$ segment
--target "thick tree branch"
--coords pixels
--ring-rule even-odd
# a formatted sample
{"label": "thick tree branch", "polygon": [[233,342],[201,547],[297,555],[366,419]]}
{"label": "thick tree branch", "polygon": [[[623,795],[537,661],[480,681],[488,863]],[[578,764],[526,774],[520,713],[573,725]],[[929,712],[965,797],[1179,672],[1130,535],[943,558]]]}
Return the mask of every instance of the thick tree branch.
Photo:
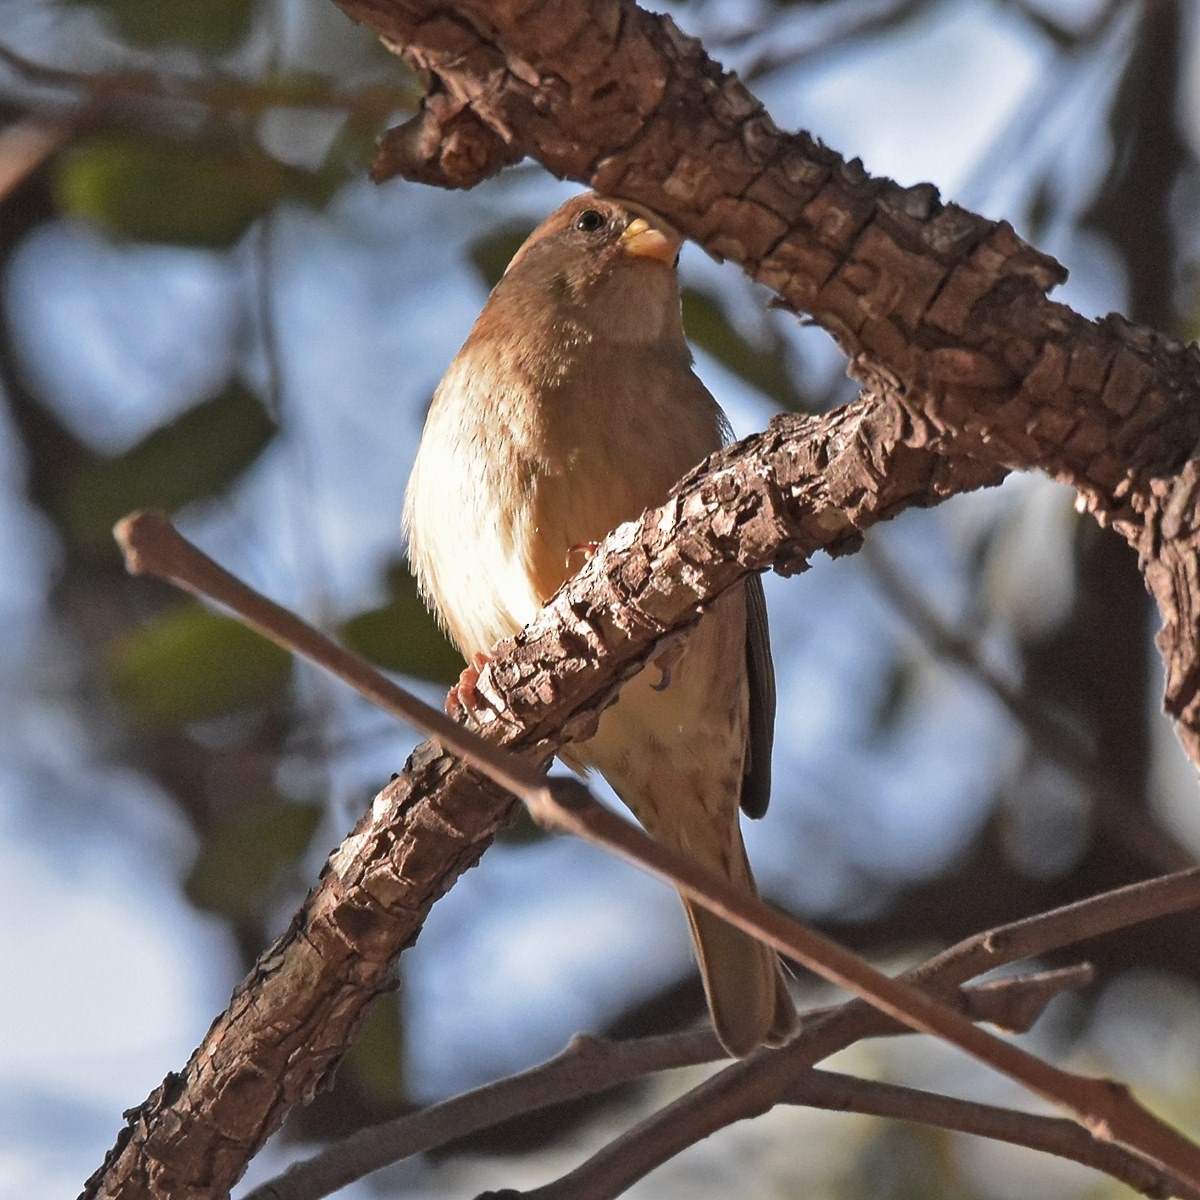
{"label": "thick tree branch", "polygon": [[[1109,1105],[1110,1091],[1060,1071],[976,1028],[971,1019],[899,981],[890,980],[838,945],[777,914],[722,879],[705,879],[706,872],[643,834],[596,803],[579,784],[546,786],[535,770],[464,729],[378,675],[371,666],[242,583],[178,535],[162,513],[138,513],[119,522],[116,533],[132,572],[153,574],[232,608],[241,618],[284,647],[310,657],[384,707],[429,733],[499,784],[514,792],[549,825],[577,832],[656,871],[680,888],[754,935],[771,937],[774,947],[836,983],[843,984],[900,1023],[947,1038],[1076,1113],[1084,1121],[1136,1145],[1164,1133],[1132,1104]],[[1186,1157],[1192,1148],[1174,1138],[1174,1153]],[[576,798],[564,806],[553,798],[559,793]],[[1191,1166],[1200,1179],[1200,1159]],[[1157,1154],[1165,1162],[1173,1161],[1170,1153]]]}
{"label": "thick tree branch", "polygon": [[[138,1111],[109,1160],[91,1181],[92,1194],[190,1196],[227,1190],[259,1144],[293,1104],[305,1102],[344,1053],[371,998],[389,985],[391,960],[416,933],[428,907],[478,855],[511,801],[448,757],[423,747],[333,857],[301,913],[240,988],[180,1077],[172,1077]],[[891,440],[876,423],[882,406],[866,402],[819,420],[787,420],[693,475],[666,507],[616,531],[530,628],[503,652],[479,683],[484,696],[507,678],[511,700],[490,724],[503,741],[539,759],[547,755],[552,726],[565,720],[583,735],[617,673],[638,667],[656,636],[694,617],[694,607],[746,571],[726,559],[723,548],[743,530],[758,530],[747,542],[761,553],[769,546],[793,569],[803,562],[803,548],[836,548],[857,538],[857,529],[902,506],[907,495],[926,496],[926,455]],[[858,438],[876,455],[891,447],[871,501],[858,477]],[[855,496],[851,511],[833,502],[830,494]],[[814,458],[827,464],[822,474],[810,470]],[[796,505],[793,486],[806,500]],[[971,966],[990,964],[987,954]]]}
{"label": "thick tree branch", "polygon": [[[1200,513],[1200,461],[1200,353],[1115,317],[1089,322],[1045,294],[1065,276],[1060,266],[1022,241],[1009,226],[942,203],[931,186],[904,188],[870,175],[806,135],[781,133],[754,96],[666,18],[644,12],[629,0],[456,0],[335,0],[351,15],[372,25],[395,51],[430,80],[430,97],[450,96],[456,124],[469,112],[475,125],[490,132],[493,168],[525,152],[554,172],[654,207],[715,255],[734,259],[796,311],[808,312],[839,341],[860,381],[891,391],[911,419],[947,448],[1010,469],[1038,469],[1075,487],[1100,521],[1115,524],[1135,548],[1165,624],[1158,640],[1167,666],[1166,703],[1189,755],[1200,764]],[[435,116],[428,108],[421,119],[426,158],[436,158]],[[465,183],[485,173],[477,154]]]}
{"label": "thick tree branch", "polygon": [[[640,668],[660,638],[696,619],[696,611],[751,570],[770,565],[797,572],[819,548],[835,554],[858,544],[861,531],[909,506],[966,486],[995,482],[1003,472],[969,460],[957,462],[930,451],[894,404],[870,397],[819,419],[779,417],[767,432],[722,452],[686,480],[670,503],[617,530],[522,634],[505,644],[480,679],[478,693],[495,708],[480,712],[489,736],[538,763],[568,739],[585,737],[618,683]],[[431,905],[477,860],[513,806],[512,795],[425,743],[332,856],[301,911],[239,987],[180,1076],[172,1076],[136,1110],[106,1161],[89,1181],[84,1195],[197,1197],[228,1190],[254,1152],[294,1106],[308,1102],[347,1049],[371,1000],[393,986],[393,960],[417,935]],[[953,471],[956,489],[941,482]]]}

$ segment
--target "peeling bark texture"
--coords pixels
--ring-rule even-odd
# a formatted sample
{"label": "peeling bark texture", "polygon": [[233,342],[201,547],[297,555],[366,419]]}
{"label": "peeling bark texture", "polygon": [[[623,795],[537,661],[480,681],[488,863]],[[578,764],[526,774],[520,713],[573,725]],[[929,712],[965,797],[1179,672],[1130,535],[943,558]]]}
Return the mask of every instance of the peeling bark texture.
{"label": "peeling bark texture", "polygon": [[468,188],[523,157],[518,148],[505,142],[467,106],[442,91],[429,91],[423,99],[419,113],[405,124],[387,132],[381,139],[372,166],[372,175],[378,182],[399,174],[415,181],[446,188]]}
{"label": "peeling bark texture", "polygon": [[[897,391],[915,423],[929,424],[955,456],[970,454],[1009,469],[1040,470],[1075,487],[1098,521],[1115,526],[1133,545],[1164,622],[1158,641],[1167,669],[1166,707],[1191,758],[1200,763],[1200,628],[1197,618],[1197,441],[1200,436],[1200,355],[1116,316],[1091,323],[1045,295],[1066,276],[1058,263],[1023,242],[1010,227],[942,202],[931,185],[903,188],[867,173],[804,133],[782,133],[753,95],[671,22],[623,0],[456,0],[335,0],[348,14],[373,26],[396,52],[431,81],[431,95],[446,94],[493,132],[492,159],[473,158],[465,184],[525,153],[553,172],[653,207],[714,255],[735,260],[794,311],[810,313],[842,345],[857,380]],[[433,138],[434,117],[421,116],[423,137]],[[381,178],[400,160],[378,162]]]}
{"label": "peeling bark texture", "polygon": [[[783,134],[751,95],[670,22],[619,0],[336,0],[349,14],[368,23],[429,82],[421,116],[385,141],[376,169],[465,186],[527,153],[556,173],[652,206],[714,254],[735,259],[795,311],[807,311],[839,341],[866,391],[860,401],[821,419],[778,418],[765,433],[715,456],[660,510],[619,529],[528,629],[506,646],[480,680],[480,693],[495,707],[484,728],[523,754],[545,761],[562,741],[586,735],[613,689],[647,660],[655,641],[695,619],[698,609],[752,569],[802,570],[812,553],[853,551],[867,527],[900,511],[999,481],[1008,469],[1038,469],[1077,488],[1089,510],[1132,542],[1165,621],[1158,641],[1167,665],[1167,704],[1190,756],[1200,762],[1200,647],[1197,510],[1200,395],[1197,352],[1114,317],[1091,323],[1046,297],[1063,270],[1001,223],[941,203],[934,189],[879,181],[803,134]],[[333,856],[292,926],[262,958],[186,1066],[139,1107],[84,1195],[186,1199],[224,1195],[291,1106],[307,1101],[336,1066],[372,999],[392,985],[392,961],[416,937],[428,909],[479,856],[510,809],[511,799],[432,747],[421,747]]]}

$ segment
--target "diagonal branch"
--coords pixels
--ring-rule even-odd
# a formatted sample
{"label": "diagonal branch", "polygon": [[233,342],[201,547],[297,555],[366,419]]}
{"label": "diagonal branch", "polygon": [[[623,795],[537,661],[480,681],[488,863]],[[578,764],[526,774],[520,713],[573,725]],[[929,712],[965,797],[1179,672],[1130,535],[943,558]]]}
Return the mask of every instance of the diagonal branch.
{"label": "diagonal branch", "polygon": [[[981,485],[997,478],[995,467],[934,455],[885,398],[875,396],[818,420],[780,419],[764,434],[722,453],[685,481],[667,506],[615,531],[581,574],[567,584],[532,625],[507,646],[480,680],[479,691],[496,702],[488,727],[498,740],[541,762],[566,738],[585,736],[615,684],[642,665],[657,640],[694,619],[697,610],[752,569],[770,562],[794,571],[819,547],[834,553],[854,546],[870,524],[943,492],[948,477]],[[172,1077],[139,1108],[86,1194],[117,1195],[130,1179],[149,1194],[188,1195],[191,1188],[230,1187],[256,1148],[295,1104],[306,1102],[347,1048],[371,999],[391,985],[391,961],[417,933],[429,907],[480,854],[511,806],[510,796],[427,745],[416,752],[404,774],[388,786],[327,866],[321,881],[284,936],[264,955],[179,1077]]]}
{"label": "diagonal branch", "polygon": [[677,851],[659,843],[597,803],[584,786],[573,780],[546,781],[517,757],[497,748],[379,676],[370,665],[236,579],[179,535],[161,513],[135,514],[119,523],[115,532],[133,572],[153,574],[223,603],[273,641],[318,663],[360,689],[364,695],[430,734],[492,780],[516,794],[546,828],[575,833],[657,874],[694,900],[826,979],[855,993],[898,1024],[943,1038],[1070,1112],[1102,1138],[1122,1142],[1181,1177],[1200,1180],[1200,1151],[1112,1084],[1072,1075],[979,1028],[973,1020],[905,981],[890,979],[837,943],[783,915]]}
{"label": "diagonal branch", "polygon": [[[857,546],[862,530],[916,503],[998,481],[1003,472],[971,460],[950,460],[932,451],[886,397],[869,397],[819,419],[779,417],[767,432],[726,450],[684,481],[668,504],[617,530],[520,636],[503,644],[477,688],[494,709],[480,713],[488,736],[535,763],[543,763],[567,740],[585,736],[620,682],[641,667],[661,638],[695,620],[698,610],[753,569],[771,565],[797,572],[818,549],[835,554]],[[169,1078],[129,1116],[116,1144],[87,1185],[85,1196],[210,1194],[228,1189],[291,1108],[308,1102],[349,1046],[372,999],[393,987],[393,959],[416,938],[430,906],[479,858],[514,803],[510,794],[427,742],[419,747],[330,859],[302,909],[238,988],[182,1072]]]}
{"label": "diagonal branch", "polygon": [[[209,560],[203,559],[199,566],[199,572],[193,569],[186,572],[182,569],[181,560],[177,553],[172,566],[169,559],[167,564],[158,566],[164,575],[175,575],[181,578],[190,578],[192,586],[219,595],[224,599],[235,602],[229,595],[217,569]],[[217,1104],[224,1098],[221,1093],[214,1097],[211,1093],[216,1083],[219,1092],[224,1090],[221,1085],[228,1086],[228,1081],[222,1079],[221,1073],[217,1071],[215,1079],[205,1078],[205,1072],[199,1072],[196,1084],[190,1094],[186,1091],[175,1098],[176,1108],[187,1110],[196,1109],[207,1100],[211,1103]],[[223,1027],[223,1021],[214,1026],[214,1031],[221,1034],[220,1042],[216,1042],[215,1046],[235,1057],[231,1066],[245,1070],[248,1063],[236,1061],[236,1052],[239,1048],[237,1038],[245,1039],[247,1029],[238,1027],[238,1022],[230,1022],[230,1028]],[[254,613],[247,614],[264,628],[269,628],[273,624],[285,630],[289,624],[296,624],[294,619],[285,614],[269,611],[269,606],[264,606],[264,610],[258,614]],[[281,953],[273,962],[268,955],[261,966],[268,965],[276,975],[287,983],[294,983],[292,972],[287,971],[288,965],[287,956]],[[162,518],[147,521],[143,519],[132,522],[124,534],[126,540],[130,539],[131,532],[148,527],[153,533],[157,528],[161,533]],[[1121,906],[1112,910],[1118,923],[1128,920],[1131,913],[1146,912],[1145,908],[1130,906],[1128,900],[1122,899]],[[195,1135],[180,1147],[181,1152],[179,1158],[172,1163],[172,1168],[177,1171],[188,1166],[188,1156],[185,1152],[197,1144],[198,1139]],[[143,563],[139,561],[150,546],[142,544],[145,539],[138,539],[133,542],[132,550],[133,566],[139,569],[143,569]],[[270,1030],[272,1034],[277,1034],[283,1024],[283,1010],[281,1006],[270,1010],[271,1019]],[[1159,889],[1147,889],[1138,889],[1138,895],[1154,895],[1153,904],[1162,905],[1163,900],[1159,898]],[[293,951],[290,955],[295,965],[302,969],[311,964]],[[241,1023],[248,1026],[248,1033],[253,1034],[263,1032],[252,1018]],[[1170,902],[1177,905],[1180,900],[1180,884],[1185,881],[1174,880],[1176,890],[1171,895]],[[988,955],[970,961],[973,967],[990,965]],[[124,1157],[126,1165],[137,1165],[139,1157],[135,1151]],[[1108,1117],[1119,1131],[1122,1127],[1121,1115],[1119,1111],[1116,1118]],[[1105,1111],[1102,1104],[1092,1104],[1092,1116]],[[676,864],[676,874],[682,876],[688,874],[685,865]],[[301,637],[293,637],[293,641],[297,644],[304,642],[304,631],[301,627]],[[1135,1130],[1136,1138],[1141,1139],[1146,1130]],[[286,993],[283,997],[275,995],[275,1002],[286,1001]],[[270,989],[264,989],[268,994],[259,1000],[270,1000]],[[514,774],[524,774],[519,764]],[[202,1060],[207,1068],[211,1065],[211,1060]],[[1076,929],[1087,929],[1086,925],[1075,925]],[[241,1050],[253,1049],[253,1046],[243,1045]],[[452,727],[449,735],[454,738],[456,731]],[[1027,939],[1013,944],[1028,944]],[[155,1180],[156,1186],[161,1186],[162,1180]],[[205,1159],[204,1170],[210,1169]],[[655,845],[650,841],[649,847],[652,851]],[[134,1138],[134,1148],[140,1150],[136,1142]],[[896,1009],[896,1012],[904,1012],[904,1009]],[[1187,888],[1183,887],[1183,892],[1187,893]],[[792,946],[793,942],[787,942],[788,946]],[[228,1036],[228,1045],[224,1044]],[[303,948],[308,948],[306,941]],[[306,997],[300,995],[301,1001]],[[204,1132],[201,1126],[199,1132]]]}
{"label": "diagonal branch", "polygon": [[[1200,1147],[1142,1106],[1125,1086],[1114,1081],[1077,1075],[1047,1062],[1019,1046],[985,1031],[907,978],[892,979],[824,935],[797,922],[640,831],[594,800],[580,782],[562,780],[529,798],[532,814],[546,827],[577,834],[672,883],[679,891],[823,978],[849,990],[905,1026],[942,1038],[1070,1113],[1098,1138],[1121,1143],[1177,1179],[1200,1188]],[[780,1099],[779,1088],[794,1079],[787,1048],[763,1055],[763,1067],[753,1080],[755,1112],[764,1112]],[[601,1153],[626,1187],[636,1159],[619,1140]],[[716,1104],[691,1113],[719,1120],[716,1126],[701,1122],[701,1137],[728,1123],[730,1108]],[[612,1195],[608,1184],[592,1188],[575,1172],[569,1194],[582,1199]],[[676,1132],[687,1132],[687,1124],[675,1125]],[[1200,887],[1200,871],[1191,880]]]}

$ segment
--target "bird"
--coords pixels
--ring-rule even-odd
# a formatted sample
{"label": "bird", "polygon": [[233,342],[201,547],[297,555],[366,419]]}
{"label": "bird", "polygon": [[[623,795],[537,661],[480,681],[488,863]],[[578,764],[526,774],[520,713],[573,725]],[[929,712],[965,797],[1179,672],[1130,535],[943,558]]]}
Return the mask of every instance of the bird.
{"label": "bird", "polygon": [[[725,414],[696,374],[683,328],[677,265],[683,236],[667,221],[638,203],[584,192],[552,212],[518,249],[434,393],[405,495],[403,523],[409,560],[422,595],[469,664],[459,685],[465,695],[495,643],[523,628],[608,532],[666,501],[673,484],[731,438]],[[680,643],[630,679],[600,717],[594,735],[559,752],[570,768],[599,771],[651,836],[683,852],[753,895],[755,886],[740,831],[739,809],[760,818],[768,807],[776,688],[761,579],[755,574],[718,597]],[[715,1033],[729,1054],[742,1058],[762,1045],[781,1045],[794,1029],[795,1013],[778,956],[774,951],[683,896]]]}

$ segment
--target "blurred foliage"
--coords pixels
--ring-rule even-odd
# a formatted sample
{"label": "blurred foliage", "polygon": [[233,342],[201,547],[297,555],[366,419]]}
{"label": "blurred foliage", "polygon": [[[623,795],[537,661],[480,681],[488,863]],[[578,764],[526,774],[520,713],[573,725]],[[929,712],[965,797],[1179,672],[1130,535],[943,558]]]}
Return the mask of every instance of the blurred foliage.
{"label": "blurred foliage", "polygon": [[523,226],[516,228],[504,228],[490,233],[485,237],[477,239],[468,248],[468,259],[478,272],[489,289],[493,288],[502,276],[512,258],[532,230],[532,226]]}
{"label": "blurred foliage", "polygon": [[375,1108],[399,1110],[406,1098],[403,1070],[403,1024],[400,1004],[376,1003],[369,1011],[345,1060],[345,1068],[353,1077],[359,1089],[366,1092]]}
{"label": "blurred foliage", "polygon": [[87,455],[66,479],[55,501],[61,526],[72,544],[86,554],[115,554],[111,528],[119,518],[134,509],[151,507],[174,511],[187,503],[220,493],[231,485],[259,456],[277,430],[256,397],[236,381],[217,396],[189,410],[171,424],[162,427],[120,456]]}
{"label": "blurred foliage", "polygon": [[291,671],[291,656],[239,622],[189,601],[166,609],[140,627],[120,637],[110,652],[110,670],[113,688],[134,723],[145,729],[171,729],[193,722],[252,710],[282,702]]}
{"label": "blurred foliage", "polygon": [[942,1181],[942,1187],[952,1186],[955,1200],[969,1200],[977,1194],[954,1169],[949,1152],[953,1138],[945,1132],[918,1125],[894,1121],[885,1123],[875,1137],[863,1147],[845,1183],[847,1195],[870,1197],[874,1200],[929,1200],[931,1179]]}
{"label": "blurred foliage", "polygon": [[1181,9],[1170,3],[1149,6],[1139,24],[1107,123],[1114,147],[1106,174],[1082,218],[1083,225],[1100,231],[1110,243],[1125,248],[1124,262],[1130,277],[1131,304],[1123,314],[1134,321],[1145,322],[1176,335],[1174,249],[1175,233],[1171,210],[1188,178],[1195,187],[1196,167],[1175,116],[1184,65]]}
{"label": "blurred foliage", "polygon": [[321,819],[322,805],[290,802],[272,794],[256,798],[240,797],[235,805],[214,818],[204,831],[200,851],[185,881],[186,893],[196,905],[240,925],[254,925],[260,918],[266,904],[274,898],[282,877],[301,860]]}
{"label": "blurred foliage", "polygon": [[685,329],[691,340],[780,407],[794,411],[807,411],[811,408],[802,391],[795,386],[793,369],[788,357],[787,344],[782,335],[764,325],[761,330],[762,342],[756,345],[735,328],[715,298],[692,290],[684,290],[682,299]]}
{"label": "blurred foliage", "polygon": [[63,214],[92,222],[135,240],[211,246],[226,246],[241,236],[255,219],[265,214],[286,197],[317,206],[324,204],[344,177],[343,164],[335,170],[313,173],[285,164],[253,142],[239,145],[226,138],[181,142],[138,133],[105,132],[76,142],[59,157],[54,183],[56,200]]}
{"label": "blurred foliage", "polygon": [[92,0],[92,5],[109,14],[119,34],[133,44],[150,48],[183,44],[208,53],[218,53],[230,50],[247,35],[256,5],[253,0],[170,0],[169,4],[154,0]]}
{"label": "blurred foliage", "polygon": [[463,658],[447,639],[419,595],[416,582],[405,565],[392,567],[388,575],[388,588],[391,598],[386,605],[360,614],[343,625],[340,634],[346,644],[386,670],[400,672],[435,683],[450,685],[456,681],[464,666]]}

